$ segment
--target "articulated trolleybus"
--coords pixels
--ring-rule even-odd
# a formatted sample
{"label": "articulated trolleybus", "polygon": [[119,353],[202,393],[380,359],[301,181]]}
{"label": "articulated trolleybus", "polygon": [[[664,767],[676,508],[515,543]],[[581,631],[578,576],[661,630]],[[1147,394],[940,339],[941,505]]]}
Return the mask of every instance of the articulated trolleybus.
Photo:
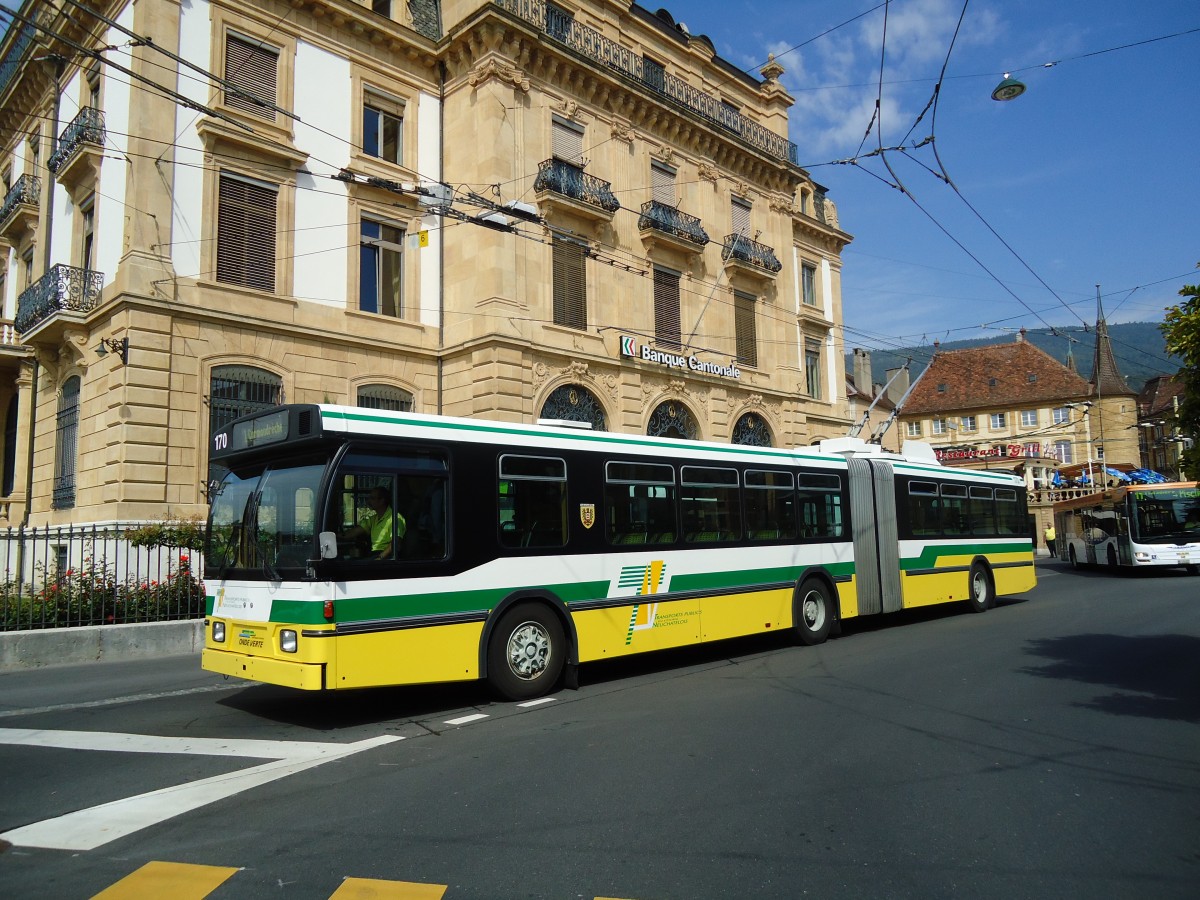
{"label": "articulated trolleybus", "polygon": [[1056,502],[1053,508],[1056,530],[1060,540],[1058,551],[1060,557],[1073,565],[1098,564],[1112,568],[1182,566],[1191,574],[1200,574],[1200,483],[1180,482],[1118,487],[1089,495]]}
{"label": "articulated trolleybus", "polygon": [[788,628],[805,644],[820,644],[841,619],[957,600],[984,612],[998,595],[1028,591],[1036,582],[1024,483],[1010,472],[957,470],[941,466],[928,451],[895,456],[853,437],[824,443],[823,448],[774,449],[321,405],[289,405],[239,419],[214,435],[211,460],[227,472],[213,490],[205,559],[207,611],[203,668],[230,676],[311,690],[485,679],[505,699],[528,699],[575,680],[579,663]]}

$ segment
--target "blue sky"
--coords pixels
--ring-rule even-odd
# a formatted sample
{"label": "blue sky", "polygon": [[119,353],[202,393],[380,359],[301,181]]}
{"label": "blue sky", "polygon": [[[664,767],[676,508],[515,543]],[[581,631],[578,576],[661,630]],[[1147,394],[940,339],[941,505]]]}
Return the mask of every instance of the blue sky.
{"label": "blue sky", "polygon": [[[787,71],[781,79],[796,101],[790,112],[790,137],[798,146],[800,161],[837,204],[842,228],[855,237],[843,256],[843,297],[847,345],[881,349],[974,338],[1008,340],[1019,327],[1078,329],[1095,321],[1097,283],[1109,322],[1159,321],[1183,284],[1200,282],[1200,223],[1196,218],[1200,189],[1200,80],[1200,5],[1193,0],[1004,0],[970,0],[950,56],[934,122],[930,111],[909,135],[914,120],[929,100],[963,10],[962,0],[892,0],[885,21],[882,7],[820,38],[821,33],[879,5],[881,0],[693,0],[666,7],[693,34],[707,34],[724,59],[756,72],[771,51]],[[911,146],[930,135],[955,189],[929,172],[939,168],[930,146],[885,156],[913,199],[888,184],[896,181],[878,156],[851,165],[834,163],[880,147]],[[1028,91],[1009,102],[995,102],[989,95],[1007,71],[1025,83]],[[885,47],[880,121],[862,143],[880,91],[881,45]]]}

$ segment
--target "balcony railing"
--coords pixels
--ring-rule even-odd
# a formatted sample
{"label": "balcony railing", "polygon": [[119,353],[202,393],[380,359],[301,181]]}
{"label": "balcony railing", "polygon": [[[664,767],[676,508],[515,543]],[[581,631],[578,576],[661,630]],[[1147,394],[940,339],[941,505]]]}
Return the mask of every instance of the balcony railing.
{"label": "balcony railing", "polygon": [[641,55],[615,42],[589,27],[583,25],[541,0],[495,0],[496,5],[510,12],[581,55],[609,68],[616,70],[715,125],[736,135],[756,149],[794,164],[798,163],[797,145],[751,120],[718,99],[655,67],[644,67]]}
{"label": "balcony railing", "polygon": [[19,334],[23,334],[61,311],[85,313],[98,306],[103,287],[103,273],[60,264],[53,267],[40,279],[19,296],[17,314],[13,324]]}
{"label": "balcony railing", "polygon": [[548,190],[564,196],[600,208],[612,214],[620,208],[620,204],[611,190],[611,183],[586,173],[579,167],[559,159],[549,159],[540,163],[534,186],[535,191]]}
{"label": "balcony railing", "polygon": [[25,204],[37,205],[40,197],[41,179],[28,173],[20,176],[7,193],[0,209],[0,224],[2,224],[19,205]]}
{"label": "balcony railing", "polygon": [[56,150],[47,161],[47,166],[51,172],[57,174],[67,160],[82,146],[90,144],[102,147],[107,139],[103,111],[93,107],[84,107],[59,136]]}
{"label": "balcony railing", "polygon": [[725,237],[722,257],[726,260],[737,260],[771,273],[778,273],[782,268],[782,264],[776,257],[772,248],[757,242],[741,234],[732,234]]}
{"label": "balcony railing", "polygon": [[653,229],[702,246],[708,243],[709,237],[702,227],[699,218],[680,212],[677,208],[652,200],[642,204],[638,225],[639,230]]}

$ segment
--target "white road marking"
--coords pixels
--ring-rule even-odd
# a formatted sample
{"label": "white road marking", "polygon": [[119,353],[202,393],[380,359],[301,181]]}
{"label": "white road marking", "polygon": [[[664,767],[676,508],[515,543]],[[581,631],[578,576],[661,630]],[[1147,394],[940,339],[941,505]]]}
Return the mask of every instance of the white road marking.
{"label": "white road marking", "polygon": [[517,704],[518,707],[523,708],[527,708],[556,701],[554,697],[542,697],[533,700]]}
{"label": "white road marking", "polygon": [[195,754],[269,758],[273,761],[242,770],[138,795],[23,826],[1,834],[0,838],[18,846],[81,851],[90,850],[173,817],[244,791],[325,763],[404,739],[398,736],[381,736],[347,744],[179,738],[87,732],[58,732],[21,729],[0,729],[0,743],[80,749],[101,749],[117,751]]}
{"label": "white road marking", "polygon": [[488,718],[488,715],[479,713],[444,721],[444,724],[457,726]]}

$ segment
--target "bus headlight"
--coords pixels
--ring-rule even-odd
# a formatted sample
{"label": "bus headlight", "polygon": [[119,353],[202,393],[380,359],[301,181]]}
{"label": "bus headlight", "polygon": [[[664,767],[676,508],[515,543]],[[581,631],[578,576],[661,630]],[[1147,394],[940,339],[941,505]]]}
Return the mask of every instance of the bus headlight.
{"label": "bus headlight", "polygon": [[226,627],[223,621],[214,620],[212,623],[212,640],[216,643],[224,643],[226,636]]}
{"label": "bus headlight", "polygon": [[290,629],[284,629],[280,631],[280,648],[282,652],[293,653],[297,653],[297,631]]}
{"label": "bus headlight", "polygon": [[1146,551],[1137,551],[1134,555],[1136,561],[1141,562],[1148,562],[1153,559],[1152,554]]}

